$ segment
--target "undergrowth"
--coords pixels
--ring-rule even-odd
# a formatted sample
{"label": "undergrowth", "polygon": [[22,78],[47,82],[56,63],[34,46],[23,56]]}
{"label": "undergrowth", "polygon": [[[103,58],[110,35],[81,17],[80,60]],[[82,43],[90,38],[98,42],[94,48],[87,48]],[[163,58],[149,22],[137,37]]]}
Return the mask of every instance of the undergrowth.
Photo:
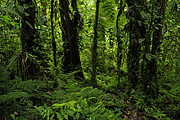
{"label": "undergrowth", "polygon": [[[16,77],[12,81],[10,78],[10,73],[6,71],[2,66],[0,69],[0,94],[0,119],[5,120],[70,120],[134,120],[132,119],[140,120],[172,120],[170,119],[178,120],[180,112],[180,93],[180,84],[167,84],[169,85],[168,89],[161,87],[159,95],[156,99],[148,99],[139,91],[132,90],[129,95],[125,92],[121,91],[115,91],[115,83],[111,84],[102,84],[106,82],[99,78],[100,85],[102,85],[102,89],[96,88],[89,86],[84,86],[78,83],[80,81],[75,81],[72,74],[67,75],[61,74],[57,77],[56,83],[49,81],[34,80],[22,81],[20,78]],[[101,78],[110,79],[107,77],[102,76]],[[112,87],[113,91],[109,91]],[[54,84],[57,84],[55,89]]]}

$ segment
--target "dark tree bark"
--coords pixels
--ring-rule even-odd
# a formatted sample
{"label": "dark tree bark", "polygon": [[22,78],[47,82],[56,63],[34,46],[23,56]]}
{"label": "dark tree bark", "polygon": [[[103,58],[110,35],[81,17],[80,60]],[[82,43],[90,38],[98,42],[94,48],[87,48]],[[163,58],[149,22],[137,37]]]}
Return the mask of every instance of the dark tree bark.
{"label": "dark tree bark", "polygon": [[42,59],[40,53],[38,52],[37,51],[41,49],[42,46],[40,46],[39,36],[38,32],[35,27],[35,17],[36,19],[35,13],[36,15],[35,7],[35,3],[31,0],[18,0],[19,4],[23,7],[24,5],[28,5],[29,6],[28,8],[24,8],[24,11],[22,12],[21,29],[21,35],[22,49],[21,60],[21,64],[22,78],[23,80],[34,79],[40,76],[40,67],[38,63],[39,60]]}
{"label": "dark tree bark", "polygon": [[[148,95],[148,90],[150,89],[148,89],[150,85],[151,82],[150,75],[151,77],[149,65],[150,61],[150,59],[151,55],[150,57],[151,45],[152,41],[151,40],[152,34],[152,30],[154,15],[154,6],[156,6],[152,3],[151,11],[150,15],[151,13],[151,17],[149,26],[148,31],[146,35],[146,39],[143,41],[142,52],[143,52],[142,55],[143,59],[142,57],[143,60],[141,64],[141,80],[140,78],[141,86],[141,90],[146,94],[144,95]],[[149,58],[147,57],[150,56]]]}
{"label": "dark tree bark", "polygon": [[[62,32],[62,36],[64,52],[63,65],[63,67],[62,67],[65,73],[73,72],[74,71],[78,71],[75,75],[75,76],[78,80],[80,78],[84,78],[81,65],[79,52],[78,49],[78,27],[80,19],[80,15],[78,11],[76,0],[72,0],[72,1],[71,5],[73,9],[73,13],[69,8],[69,1],[67,0],[60,0],[60,10],[61,18],[62,28],[61,26]],[[72,17],[69,15],[73,14]]]}
{"label": "dark tree bark", "polygon": [[57,60],[56,57],[57,59],[56,47],[56,43],[54,33],[54,21],[53,23],[54,17],[54,0],[51,0],[51,17],[50,15],[51,19],[51,32],[52,40],[53,54],[54,66],[57,67]]}
{"label": "dark tree bark", "polygon": [[165,15],[166,1],[167,0],[156,0],[155,5],[156,16],[154,24],[154,29],[152,43],[151,55],[155,56],[154,58],[153,56],[149,63],[148,66],[149,64],[149,74],[150,74],[149,78],[149,82],[153,83],[154,84],[150,84],[150,89],[147,90],[148,93],[146,93],[152,96],[152,97],[156,97],[158,92],[158,85],[157,87],[158,78],[157,67],[158,55],[160,52],[160,46],[163,35],[162,31],[163,27],[163,23]]}
{"label": "dark tree bark", "polygon": [[100,1],[98,0],[96,2],[96,13],[95,17],[94,32],[94,36],[92,50],[92,69],[91,84],[92,86],[97,87],[97,82],[96,78],[97,72],[97,46],[98,32],[97,33],[98,29],[98,24],[99,10],[99,5]]}
{"label": "dark tree bark", "polygon": [[127,18],[131,21],[126,25],[126,29],[129,33],[129,41],[130,39],[129,45],[129,49],[127,57],[128,57],[128,80],[129,80],[131,84],[131,88],[136,89],[139,81],[139,68],[140,50],[141,47],[139,41],[141,39],[145,39],[146,30],[144,26],[142,17],[140,11],[140,6],[144,5],[142,0],[126,0],[129,10],[128,8]]}

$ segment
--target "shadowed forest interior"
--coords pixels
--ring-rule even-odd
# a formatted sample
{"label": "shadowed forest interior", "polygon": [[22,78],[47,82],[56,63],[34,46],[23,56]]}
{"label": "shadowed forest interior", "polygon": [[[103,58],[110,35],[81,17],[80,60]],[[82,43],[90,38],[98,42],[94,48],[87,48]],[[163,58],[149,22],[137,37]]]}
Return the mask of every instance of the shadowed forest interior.
{"label": "shadowed forest interior", "polygon": [[180,120],[180,115],[180,36],[180,1],[176,0],[0,0],[0,120]]}

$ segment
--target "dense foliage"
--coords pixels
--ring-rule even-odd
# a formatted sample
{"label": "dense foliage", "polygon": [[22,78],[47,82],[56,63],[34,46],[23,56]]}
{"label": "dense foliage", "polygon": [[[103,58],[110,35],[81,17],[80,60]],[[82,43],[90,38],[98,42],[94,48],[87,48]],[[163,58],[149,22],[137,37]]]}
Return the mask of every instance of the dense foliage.
{"label": "dense foliage", "polygon": [[105,120],[178,120],[180,117],[180,60],[179,36],[180,30],[179,10],[180,4],[179,0],[7,0],[1,0],[0,3],[0,119],[5,120]]}

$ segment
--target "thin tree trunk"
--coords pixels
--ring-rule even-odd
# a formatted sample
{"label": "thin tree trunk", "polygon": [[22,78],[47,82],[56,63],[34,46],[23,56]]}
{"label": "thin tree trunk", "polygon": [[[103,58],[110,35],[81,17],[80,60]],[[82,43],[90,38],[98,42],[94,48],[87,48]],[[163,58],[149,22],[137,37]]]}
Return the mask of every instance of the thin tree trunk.
{"label": "thin tree trunk", "polygon": [[150,79],[150,75],[151,77],[149,70],[149,64],[150,60],[148,58],[149,54],[150,56],[151,41],[152,28],[153,18],[154,20],[153,16],[154,18],[153,13],[154,5],[152,5],[151,16],[149,28],[147,33],[146,36],[145,41],[144,39],[142,49],[143,53],[142,57],[143,55],[143,60],[141,66],[141,87],[144,93],[147,95],[148,88],[150,81],[149,83]]}
{"label": "thin tree trunk", "polygon": [[50,15],[51,19],[51,30],[52,40],[53,54],[54,66],[57,67],[57,58],[56,55],[57,57],[56,50],[56,43],[54,33],[54,21],[53,23],[54,17],[53,18],[54,14],[54,0],[51,0],[51,17]]}
{"label": "thin tree trunk", "polygon": [[149,67],[150,77],[149,75],[151,82],[152,84],[153,82],[153,85],[151,84],[150,92],[149,93],[152,97],[156,97],[158,92],[158,88],[157,84],[158,78],[157,67],[158,55],[160,52],[160,46],[163,35],[162,31],[164,18],[165,16],[166,0],[158,0],[155,2],[155,6],[156,10],[154,11],[158,12],[156,14],[157,18],[156,16],[155,21],[154,25],[155,24],[153,36],[152,43],[152,47],[151,54],[156,57],[152,57],[152,58],[149,63]]}
{"label": "thin tree trunk", "polygon": [[119,22],[119,17],[120,17],[122,13],[124,8],[123,9],[122,0],[120,2],[118,14],[116,20],[116,29],[117,31],[116,36],[118,45],[117,56],[117,61],[118,75],[118,88],[120,86],[121,72],[120,67],[121,69],[122,59],[122,46],[123,42],[120,37],[120,33]]}
{"label": "thin tree trunk", "polygon": [[99,10],[99,5],[100,1],[98,0],[96,2],[96,13],[95,17],[94,32],[94,36],[92,50],[92,69],[91,84],[92,86],[97,87],[97,82],[96,78],[97,72],[97,46],[98,32],[97,33],[98,29],[98,24]]}

